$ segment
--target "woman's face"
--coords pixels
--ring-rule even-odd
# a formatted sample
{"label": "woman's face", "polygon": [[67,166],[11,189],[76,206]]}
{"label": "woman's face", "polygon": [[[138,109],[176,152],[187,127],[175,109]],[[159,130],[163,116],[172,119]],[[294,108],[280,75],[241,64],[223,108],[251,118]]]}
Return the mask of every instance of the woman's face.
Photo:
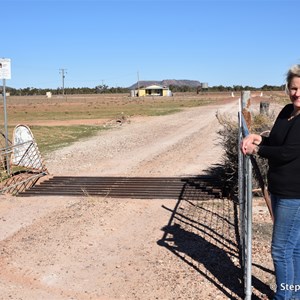
{"label": "woman's face", "polygon": [[289,88],[289,95],[290,99],[292,102],[295,108],[300,109],[300,77],[293,77],[290,83]]}

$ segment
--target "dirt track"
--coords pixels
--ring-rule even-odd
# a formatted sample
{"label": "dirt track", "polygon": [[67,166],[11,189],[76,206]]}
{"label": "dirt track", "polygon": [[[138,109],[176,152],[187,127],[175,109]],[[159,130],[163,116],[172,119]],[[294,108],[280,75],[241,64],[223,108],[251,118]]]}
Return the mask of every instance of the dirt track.
{"label": "dirt track", "polygon": [[[206,207],[186,202],[177,207],[177,224],[168,224],[177,201],[173,199],[159,200],[116,199],[89,197],[54,197],[12,198],[2,196],[0,204],[0,299],[79,299],[229,299],[240,299],[241,291],[238,276],[238,257],[234,224],[234,208],[231,202],[222,200],[211,201]],[[177,114],[158,117],[138,118],[88,140],[57,151],[46,158],[46,165],[52,175],[130,176],[178,176],[203,174],[206,169],[219,162],[222,152],[217,140],[218,121],[215,116],[217,110],[237,115],[237,98],[221,106],[209,106],[189,109]],[[227,273],[224,278],[224,261]]]}
{"label": "dirt track", "polygon": [[211,106],[190,109],[178,114],[156,117],[136,118],[115,129],[83,142],[77,143],[70,148],[65,148],[48,157],[48,167],[51,173],[58,175],[62,174],[69,175],[117,175],[140,176],[173,176],[190,174],[195,175],[201,172],[213,163],[218,162],[221,147],[217,143],[217,131],[219,125],[215,115],[217,111],[237,112],[237,100],[223,107]]}

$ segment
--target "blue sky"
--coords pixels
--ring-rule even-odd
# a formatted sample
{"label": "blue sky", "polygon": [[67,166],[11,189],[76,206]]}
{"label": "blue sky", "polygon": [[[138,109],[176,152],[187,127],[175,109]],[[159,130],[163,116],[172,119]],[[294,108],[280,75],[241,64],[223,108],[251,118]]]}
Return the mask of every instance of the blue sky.
{"label": "blue sky", "polygon": [[59,69],[66,69],[65,87],[94,87],[100,84],[105,84],[111,87],[119,86],[128,87],[137,81],[138,75],[140,80],[189,79],[207,83],[211,86],[219,85],[228,86],[238,85],[260,87],[265,84],[280,85],[284,83],[285,73],[290,66],[300,62],[299,14],[300,10],[300,1],[280,0],[238,0],[234,1],[220,0],[151,0],[137,0],[133,1],[121,0],[66,0],[54,1],[0,0],[2,30],[0,48],[0,58],[11,58],[11,79],[5,85],[17,88],[35,87],[40,88],[57,88],[63,85]]}

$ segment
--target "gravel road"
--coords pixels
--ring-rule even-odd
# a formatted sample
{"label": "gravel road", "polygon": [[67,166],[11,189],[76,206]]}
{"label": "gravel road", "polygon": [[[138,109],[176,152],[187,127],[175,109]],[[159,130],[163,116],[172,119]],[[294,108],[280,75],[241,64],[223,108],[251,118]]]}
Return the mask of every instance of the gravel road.
{"label": "gravel road", "polygon": [[177,114],[155,117],[135,118],[115,129],[100,133],[98,136],[62,149],[57,151],[47,158],[49,172],[56,175],[93,175],[100,176],[104,175],[141,176],[177,176],[190,174],[194,175],[200,173],[212,164],[219,162],[221,148],[217,141],[217,132],[219,124],[215,116],[216,112],[237,113],[237,100],[222,106],[207,106],[189,109]]}
{"label": "gravel road", "polygon": [[[171,299],[241,299],[241,283],[238,276],[238,251],[234,224],[235,208],[231,201],[221,199],[199,204],[192,201],[179,204],[175,199],[155,200],[117,199],[90,197],[43,197],[15,198],[1,195],[0,208],[0,299],[47,299],[52,300],[83,299]],[[129,119],[121,125],[100,133],[96,136],[57,151],[46,157],[46,164],[51,175],[84,176],[182,176],[204,174],[206,169],[221,161],[222,149],[217,140],[219,124],[215,116],[216,112],[237,114],[238,101],[234,98],[221,104],[187,109],[182,112],[165,116]],[[262,208],[259,213],[265,218],[267,212]],[[175,222],[171,223],[172,212],[176,212]],[[226,265],[228,274],[224,276]]]}

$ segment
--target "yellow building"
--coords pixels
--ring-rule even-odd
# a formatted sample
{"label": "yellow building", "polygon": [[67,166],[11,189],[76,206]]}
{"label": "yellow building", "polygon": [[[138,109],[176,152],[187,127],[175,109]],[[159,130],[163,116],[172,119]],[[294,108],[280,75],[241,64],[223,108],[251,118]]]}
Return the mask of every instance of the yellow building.
{"label": "yellow building", "polygon": [[139,88],[132,91],[132,96],[142,97],[145,96],[172,96],[172,92],[167,87],[163,87],[158,85],[151,85],[151,86]]}

